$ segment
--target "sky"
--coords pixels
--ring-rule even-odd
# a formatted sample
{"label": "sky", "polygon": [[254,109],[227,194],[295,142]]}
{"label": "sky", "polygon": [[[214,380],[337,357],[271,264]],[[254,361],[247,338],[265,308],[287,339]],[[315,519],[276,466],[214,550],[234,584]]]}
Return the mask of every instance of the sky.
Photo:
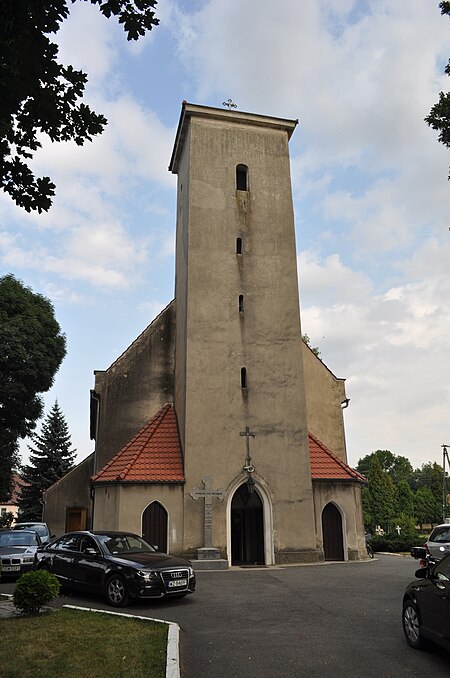
{"label": "sky", "polygon": [[[348,460],[353,467],[364,456],[380,448],[408,458],[415,469],[430,461],[442,462],[442,444],[450,442],[450,183],[448,179],[450,154],[423,120],[449,82],[443,71],[450,55],[450,23],[432,0],[257,0],[160,0],[156,12],[161,24],[137,42],[130,43],[114,19],[106,19],[94,6],[80,1],[70,6],[71,14],[56,37],[62,62],[88,72],[85,102],[108,118],[106,132],[81,148],[72,143],[51,144],[45,137],[31,164],[38,175],[49,175],[57,186],[57,195],[48,214],[28,214],[14,205],[8,196],[0,193],[0,274],[13,273],[26,285],[50,298],[67,341],[67,354],[50,391],[43,396],[47,415],[56,399],[64,413],[79,461],[94,451],[89,436],[89,390],[94,387],[93,371],[106,369],[174,296],[176,177],[167,172],[182,101],[218,107],[230,98],[244,111],[300,120],[290,144],[298,261],[302,330],[321,351],[321,358],[337,377],[345,378],[349,407],[344,411]],[[26,463],[28,440],[20,446]]]}

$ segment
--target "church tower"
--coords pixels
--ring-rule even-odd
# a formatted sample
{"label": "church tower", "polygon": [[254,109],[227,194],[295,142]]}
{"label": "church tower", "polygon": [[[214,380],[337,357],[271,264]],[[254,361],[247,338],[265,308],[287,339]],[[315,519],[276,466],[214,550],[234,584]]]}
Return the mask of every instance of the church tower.
{"label": "church tower", "polygon": [[184,103],[169,169],[178,176],[176,270],[175,406],[184,461],[184,550],[188,553],[203,545],[205,513],[203,503],[192,498],[206,477],[224,496],[212,499],[211,524],[212,543],[235,564],[316,561],[317,555],[306,411],[290,167],[288,143],[298,121]]}

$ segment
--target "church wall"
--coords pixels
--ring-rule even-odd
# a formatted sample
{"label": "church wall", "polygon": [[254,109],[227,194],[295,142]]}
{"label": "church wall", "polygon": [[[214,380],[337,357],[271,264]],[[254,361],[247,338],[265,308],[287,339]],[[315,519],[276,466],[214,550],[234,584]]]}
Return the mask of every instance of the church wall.
{"label": "church wall", "polygon": [[94,455],[92,454],[81,462],[73,469],[62,478],[51,486],[44,494],[44,505],[43,520],[49,525],[50,533],[59,536],[65,533],[66,529],[66,512],[67,508],[82,508],[86,509],[86,526],[90,528],[91,501],[89,487],[89,477],[93,474]]}
{"label": "church wall", "polygon": [[96,490],[95,513],[95,529],[111,529],[142,534],[142,514],[147,506],[155,500],[161,503],[168,512],[168,543],[169,553],[174,554],[182,553],[184,548],[183,539],[183,485],[135,484],[130,483],[105,487],[99,486]]}
{"label": "church wall", "polygon": [[344,540],[344,560],[356,560],[365,559],[367,555],[364,538],[364,530],[361,493],[361,485],[357,482],[342,482],[329,480],[327,481],[314,481],[313,485],[315,516],[315,523],[317,542],[317,548],[323,553],[322,514],[324,507],[330,502],[334,503],[340,511],[343,518]]}
{"label": "church wall", "polygon": [[[188,155],[184,149],[181,157],[178,175],[177,192],[177,217],[175,291],[175,296],[177,303],[176,336],[175,349],[176,354],[175,365],[175,381],[177,385],[174,396],[175,412],[176,410],[182,448],[184,451],[185,425],[186,393],[185,385],[186,381],[186,349],[187,315],[188,273],[188,237],[189,233],[188,226],[190,208],[189,201],[190,193]],[[188,130],[187,144],[189,144],[190,134]]]}
{"label": "church wall", "polygon": [[[310,559],[315,550],[315,540],[307,432],[295,246],[287,130],[192,118],[190,125],[190,195],[188,228],[189,268],[187,310],[185,468],[186,478],[185,509],[186,549],[203,546],[203,511],[189,495],[191,488],[201,487],[201,478],[212,475],[215,487],[225,487],[241,473],[245,457],[245,439],[239,435],[247,425],[257,434],[250,442],[252,459],[257,472],[270,488],[275,530],[275,549],[290,559]],[[215,502],[213,514],[214,545],[222,549],[226,547],[226,526],[224,509]],[[236,191],[235,167],[242,162],[249,167],[250,191]],[[238,258],[235,251],[236,236],[243,239],[243,254]],[[246,389],[241,387],[241,369],[244,365],[247,369],[248,383]],[[238,313],[238,294],[244,295],[245,311]]]}
{"label": "church wall", "polygon": [[172,302],[113,364],[105,371],[95,371],[95,392],[100,395],[100,409],[96,450],[96,471],[100,470],[113,456],[119,452],[165,403],[173,401],[174,381],[175,311],[175,302]]}
{"label": "church wall", "polygon": [[336,378],[326,366],[302,340],[302,346],[305,382],[308,430],[320,440],[343,461],[347,462],[346,444],[345,439],[343,410],[340,404],[346,399],[345,386],[345,380]]}

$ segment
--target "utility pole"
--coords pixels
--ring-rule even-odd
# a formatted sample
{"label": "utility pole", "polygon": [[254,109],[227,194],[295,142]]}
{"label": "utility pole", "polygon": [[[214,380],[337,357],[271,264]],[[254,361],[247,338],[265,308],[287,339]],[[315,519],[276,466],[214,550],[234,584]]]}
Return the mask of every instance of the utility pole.
{"label": "utility pole", "polygon": [[446,477],[447,473],[446,472],[446,461],[450,468],[450,461],[447,449],[450,446],[447,444],[442,444],[441,446],[443,449],[443,467],[442,490],[442,496],[443,518],[443,523],[447,522],[446,521],[447,515],[447,498]]}

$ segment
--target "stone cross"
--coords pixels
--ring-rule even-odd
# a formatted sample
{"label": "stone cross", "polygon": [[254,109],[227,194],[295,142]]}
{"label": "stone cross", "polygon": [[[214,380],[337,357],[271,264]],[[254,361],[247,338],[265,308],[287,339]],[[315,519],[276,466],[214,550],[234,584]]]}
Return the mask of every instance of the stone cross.
{"label": "stone cross", "polygon": [[195,500],[199,498],[205,498],[204,517],[204,546],[207,548],[212,548],[212,499],[215,497],[222,501],[225,496],[224,490],[220,489],[212,489],[212,479],[209,475],[201,479],[204,485],[204,489],[199,489],[195,488],[190,492],[190,496]]}

